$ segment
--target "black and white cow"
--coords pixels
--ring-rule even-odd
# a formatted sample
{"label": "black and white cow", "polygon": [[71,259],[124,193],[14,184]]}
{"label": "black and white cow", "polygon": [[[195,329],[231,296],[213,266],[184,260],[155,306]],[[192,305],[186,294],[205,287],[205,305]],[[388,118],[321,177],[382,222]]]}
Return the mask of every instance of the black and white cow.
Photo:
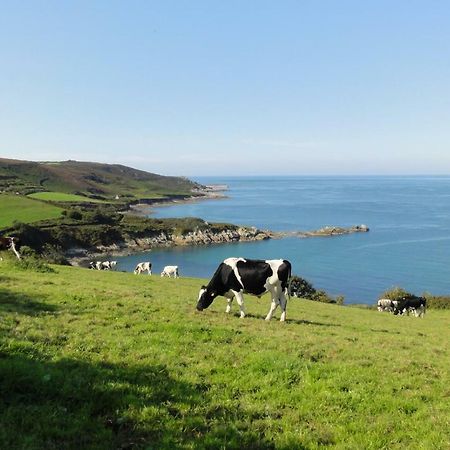
{"label": "black and white cow", "polygon": [[394,310],[394,305],[395,305],[391,299],[386,299],[382,298],[384,299],[379,299],[377,302],[377,307],[378,311],[383,312],[393,312]]}
{"label": "black and white cow", "polygon": [[219,266],[207,286],[203,286],[200,290],[197,306],[197,310],[201,311],[209,306],[217,296],[223,296],[227,298],[227,302],[226,313],[230,312],[233,298],[235,298],[240,308],[240,318],[245,317],[243,294],[248,293],[259,297],[265,293],[270,292],[272,299],[271,306],[265,320],[270,320],[279,303],[282,311],[280,321],[285,321],[286,317],[286,308],[287,300],[285,295],[287,291],[288,283],[291,276],[291,265],[289,261],[283,260],[253,260],[241,258],[227,258]]}
{"label": "black and white cow", "polygon": [[88,264],[90,269],[103,270],[114,270],[117,264],[117,261],[92,261]]}
{"label": "black and white cow", "polygon": [[150,275],[152,274],[152,263],[148,261],[146,262],[141,262],[136,265],[134,272],[134,274],[140,274],[146,271],[147,271],[149,276]]}
{"label": "black and white cow", "polygon": [[416,317],[423,317],[426,311],[426,298],[422,297],[419,297],[412,295],[408,296],[405,296],[394,305],[394,309],[393,313],[396,315],[409,315],[410,312],[413,312]]}
{"label": "black and white cow", "polygon": [[102,264],[102,269],[105,270],[114,270],[117,265],[117,261],[104,261]]}
{"label": "black and white cow", "polygon": [[9,250],[13,251],[13,252],[17,258],[17,259],[21,260],[21,257],[18,251],[17,246],[18,239],[15,237],[0,237],[0,250]]}

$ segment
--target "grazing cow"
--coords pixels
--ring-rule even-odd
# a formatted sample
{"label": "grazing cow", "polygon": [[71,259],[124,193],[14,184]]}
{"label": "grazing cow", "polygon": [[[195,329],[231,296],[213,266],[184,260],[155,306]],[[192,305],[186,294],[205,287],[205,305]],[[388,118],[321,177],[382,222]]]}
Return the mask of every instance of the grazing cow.
{"label": "grazing cow", "polygon": [[116,266],[117,265],[117,261],[92,261],[88,264],[90,269],[101,270],[113,270]]}
{"label": "grazing cow", "polygon": [[412,295],[403,297],[401,300],[400,299],[394,307],[394,311],[393,311],[395,315],[409,315],[410,312],[414,313],[415,317],[423,317],[426,311],[426,299],[423,297],[419,297]]}
{"label": "grazing cow", "polygon": [[0,250],[9,250],[13,251],[13,252],[17,258],[17,259],[21,260],[21,257],[16,247],[17,238],[13,237],[0,237]]}
{"label": "grazing cow", "polygon": [[114,270],[117,264],[117,261],[105,261],[101,263],[101,270]]}
{"label": "grazing cow", "polygon": [[104,269],[103,264],[103,262],[99,261],[91,261],[89,264],[90,269],[101,270],[103,270]]}
{"label": "grazing cow", "polygon": [[161,273],[161,277],[168,276],[169,278],[173,275],[174,279],[175,278],[179,277],[179,273],[178,266],[165,266],[162,272]]}
{"label": "grazing cow", "polygon": [[285,260],[253,260],[241,258],[228,258],[221,263],[207,286],[202,286],[200,290],[197,306],[197,310],[201,311],[209,306],[217,296],[223,296],[227,298],[227,302],[226,313],[230,312],[233,298],[235,298],[240,308],[240,318],[245,317],[243,294],[248,293],[260,297],[266,292],[270,292],[272,299],[270,309],[265,319],[269,322],[279,303],[282,311],[280,321],[285,321],[287,300],[285,295],[291,275],[291,265],[289,261]]}
{"label": "grazing cow", "polygon": [[377,303],[377,307],[378,311],[382,312],[386,311],[389,312],[393,312],[394,310],[394,304],[392,300],[390,299],[379,299]]}
{"label": "grazing cow", "polygon": [[134,274],[138,274],[142,273],[146,271],[148,272],[148,276],[152,274],[151,268],[152,270],[152,263],[150,262],[141,262],[137,264],[134,271]]}

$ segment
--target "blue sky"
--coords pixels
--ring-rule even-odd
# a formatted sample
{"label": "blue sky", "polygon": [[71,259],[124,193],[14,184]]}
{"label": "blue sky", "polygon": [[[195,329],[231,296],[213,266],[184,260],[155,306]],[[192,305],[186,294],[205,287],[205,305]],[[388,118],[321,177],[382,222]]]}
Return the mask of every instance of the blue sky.
{"label": "blue sky", "polygon": [[334,174],[450,174],[450,2],[446,1],[210,1],[90,1],[1,1],[0,24],[0,156],[36,160],[86,160],[124,164],[158,173],[179,175]]}

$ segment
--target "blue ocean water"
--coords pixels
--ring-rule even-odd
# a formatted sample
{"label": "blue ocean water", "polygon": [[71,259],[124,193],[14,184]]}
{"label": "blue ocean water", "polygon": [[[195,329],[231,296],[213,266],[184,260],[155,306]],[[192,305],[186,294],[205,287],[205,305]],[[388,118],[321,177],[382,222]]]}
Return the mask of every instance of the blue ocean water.
{"label": "blue ocean water", "polygon": [[345,303],[373,303],[381,292],[393,286],[399,286],[418,294],[428,291],[434,294],[450,294],[450,177],[225,177],[201,178],[195,180],[205,184],[226,184],[229,188],[226,199],[205,201],[161,207],[154,210],[153,216],[160,217],[195,216],[207,220],[254,226],[264,229],[291,231],[317,229],[327,225],[342,226],[365,224],[370,227],[370,232],[336,237],[310,238],[305,239],[291,238],[258,242],[153,250],[147,255],[142,254],[118,258],[120,270],[133,270],[136,262],[149,259],[157,270],[167,264],[179,264],[182,275],[209,278],[221,260],[231,256],[266,259],[273,258],[289,259],[293,265],[293,273],[308,279],[316,287],[335,295],[345,295]]}

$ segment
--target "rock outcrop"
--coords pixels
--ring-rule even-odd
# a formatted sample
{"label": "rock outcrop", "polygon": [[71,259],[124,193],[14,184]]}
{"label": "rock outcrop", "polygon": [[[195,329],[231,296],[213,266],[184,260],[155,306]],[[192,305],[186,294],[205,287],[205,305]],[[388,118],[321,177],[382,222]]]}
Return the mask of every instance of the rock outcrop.
{"label": "rock outcrop", "polygon": [[136,238],[130,238],[109,246],[98,246],[94,249],[89,250],[80,248],[72,249],[67,252],[67,256],[73,263],[77,264],[79,258],[83,259],[88,257],[90,258],[106,254],[129,254],[154,248],[194,245],[203,245],[225,243],[244,241],[257,241],[269,239],[273,237],[273,233],[266,231],[260,230],[254,227],[236,227],[217,231],[210,229],[206,229],[193,231],[181,234],[167,232]]}
{"label": "rock outcrop", "polygon": [[357,225],[349,227],[326,226],[317,230],[307,231],[296,231],[278,232],[272,233],[272,237],[275,238],[296,237],[300,238],[317,237],[325,237],[336,236],[354,233],[363,232],[368,232],[370,228],[365,225]]}

